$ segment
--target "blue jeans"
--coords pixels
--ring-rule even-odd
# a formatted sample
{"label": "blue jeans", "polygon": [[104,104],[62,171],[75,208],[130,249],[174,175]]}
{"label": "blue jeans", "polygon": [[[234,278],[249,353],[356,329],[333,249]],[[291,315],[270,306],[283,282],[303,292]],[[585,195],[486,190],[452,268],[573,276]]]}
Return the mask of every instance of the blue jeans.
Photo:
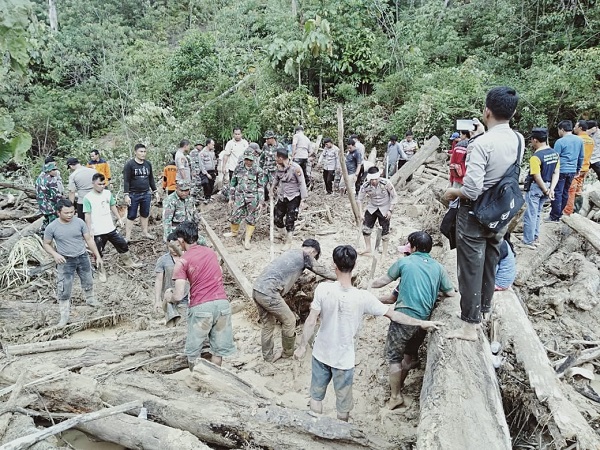
{"label": "blue jeans", "polygon": [[[531,186],[529,192],[526,193],[525,198],[527,207],[523,217],[523,242],[526,244],[532,244],[539,236],[541,217],[543,206],[548,197],[544,195],[541,189],[534,180]],[[546,182],[547,189],[551,183]]]}
{"label": "blue jeans", "polygon": [[561,218],[563,210],[567,203],[568,199],[568,193],[569,189],[574,177],[575,177],[575,173],[562,173],[559,175],[559,179],[554,191],[555,196],[555,200],[551,201],[551,206],[550,219],[556,221],[557,221]]}
{"label": "blue jeans", "polygon": [[507,256],[499,261],[496,272],[495,281],[495,285],[500,288],[504,289],[508,289],[513,283],[516,277],[516,265],[515,256],[509,246],[508,252]]}
{"label": "blue jeans", "polygon": [[127,219],[132,221],[136,219],[139,206],[139,212],[141,217],[145,218],[149,217],[150,213],[151,201],[152,197],[150,191],[141,193],[133,192],[129,193],[131,203],[128,209]]}
{"label": "blue jeans", "polygon": [[310,391],[310,395],[313,400],[322,401],[325,396],[327,388],[333,378],[334,389],[336,397],[336,410],[340,413],[348,413],[353,407],[353,401],[352,386],[353,382],[354,368],[346,370],[333,368],[317,360],[313,355],[312,360],[312,373]]}
{"label": "blue jeans", "polygon": [[57,296],[59,301],[66,301],[70,300],[75,272],[79,276],[86,300],[93,295],[93,280],[91,263],[88,255],[85,253],[76,257],[65,257],[66,263],[57,265],[58,276],[57,277]]}

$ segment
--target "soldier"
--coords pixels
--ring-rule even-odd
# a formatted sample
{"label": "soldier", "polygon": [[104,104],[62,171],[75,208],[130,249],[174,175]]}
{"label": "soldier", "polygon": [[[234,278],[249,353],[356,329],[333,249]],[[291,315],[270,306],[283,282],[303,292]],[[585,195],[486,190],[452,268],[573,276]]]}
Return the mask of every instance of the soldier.
{"label": "soldier", "polygon": [[397,196],[393,184],[384,178],[380,178],[380,174],[377,167],[372,167],[368,169],[366,182],[361,186],[358,196],[359,209],[366,197],[368,201],[364,215],[363,228],[363,233],[366,249],[361,253],[367,255],[372,253],[371,238],[371,234],[377,218],[382,229],[382,239],[383,243],[382,258],[386,256],[389,236],[390,220],[394,206],[397,200]]}
{"label": "soldier", "polygon": [[[196,209],[194,201],[190,196],[190,184],[188,181],[178,180],[175,192],[168,196],[163,205],[163,230],[164,228],[163,239],[167,243],[167,238],[170,233],[174,231],[178,224],[186,221],[190,221],[198,224],[200,219],[198,211]],[[204,237],[202,240],[201,245],[205,245]]]}
{"label": "soldier", "polygon": [[189,155],[191,174],[191,196],[195,198],[198,203],[203,193],[203,185],[208,184],[209,175],[201,157],[201,153],[203,146],[201,143],[196,143],[194,149],[191,150]]}
{"label": "soldier", "polygon": [[44,164],[42,173],[37,178],[35,183],[36,197],[40,213],[44,215],[44,220],[40,232],[43,236],[44,231],[49,224],[58,217],[56,209],[57,202],[63,197],[59,187],[57,174],[58,170],[55,161]]}
{"label": "soldier", "polygon": [[269,190],[272,185],[274,175],[277,169],[276,157],[278,149],[285,150],[283,146],[276,140],[276,136],[272,130],[268,130],[264,135],[265,143],[259,161],[259,165],[263,170],[265,177],[265,201],[269,201]]}
{"label": "soldier", "polygon": [[264,177],[263,170],[254,163],[255,157],[253,149],[249,147],[244,153],[244,159],[243,164],[238,164],[231,178],[230,185],[229,205],[233,208],[230,220],[231,224],[231,231],[224,234],[227,237],[237,237],[241,221],[245,218],[246,224],[246,229],[244,245],[246,250],[250,249],[250,240],[255,228],[256,220],[263,202],[264,182]]}
{"label": "soldier", "polygon": [[284,220],[285,217],[285,229],[287,230],[285,250],[291,247],[294,228],[299,212],[308,194],[303,172],[300,166],[296,163],[290,160],[286,149],[278,149],[276,158],[277,164],[277,170],[274,177],[273,186],[273,190],[279,186],[278,193],[278,199],[275,206],[274,217],[274,223],[280,236],[283,236]]}

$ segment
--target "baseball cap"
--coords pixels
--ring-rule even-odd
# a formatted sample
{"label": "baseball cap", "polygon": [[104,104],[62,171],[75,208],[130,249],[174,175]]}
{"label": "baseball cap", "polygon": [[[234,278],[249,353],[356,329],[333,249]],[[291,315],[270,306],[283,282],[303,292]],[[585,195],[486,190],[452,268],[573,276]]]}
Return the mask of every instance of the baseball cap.
{"label": "baseball cap", "polygon": [[67,159],[67,167],[72,166],[70,165],[75,165],[80,163],[78,159],[73,157],[71,157]]}
{"label": "baseball cap", "polygon": [[190,182],[186,180],[178,180],[176,183],[177,188],[181,190],[190,190]]}
{"label": "baseball cap", "polygon": [[45,173],[49,172],[58,168],[55,162],[50,162],[45,164],[44,163],[43,170]]}
{"label": "baseball cap", "polygon": [[451,135],[450,140],[458,139],[460,136],[461,135],[457,132],[455,132]]}

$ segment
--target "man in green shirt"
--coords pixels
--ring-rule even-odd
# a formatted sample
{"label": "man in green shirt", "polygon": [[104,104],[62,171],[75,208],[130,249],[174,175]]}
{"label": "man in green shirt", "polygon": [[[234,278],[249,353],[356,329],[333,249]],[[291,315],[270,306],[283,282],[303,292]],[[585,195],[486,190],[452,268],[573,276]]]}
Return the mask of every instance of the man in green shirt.
{"label": "man in green shirt", "polygon": [[[432,248],[432,239],[430,235],[423,231],[412,232],[408,237],[408,244],[409,256],[400,259],[393,264],[385,275],[373,281],[372,288],[380,288],[400,278],[400,282],[392,295],[379,299],[384,303],[395,303],[394,309],[416,319],[428,321],[440,291],[447,296],[454,296],[454,288],[443,266],[429,255]],[[409,371],[418,365],[418,350],[424,339],[425,335],[418,326],[404,325],[392,322],[389,327],[385,350],[386,357],[390,367],[390,378],[391,396],[388,405],[389,409],[394,409],[403,404],[403,397],[401,391]]]}

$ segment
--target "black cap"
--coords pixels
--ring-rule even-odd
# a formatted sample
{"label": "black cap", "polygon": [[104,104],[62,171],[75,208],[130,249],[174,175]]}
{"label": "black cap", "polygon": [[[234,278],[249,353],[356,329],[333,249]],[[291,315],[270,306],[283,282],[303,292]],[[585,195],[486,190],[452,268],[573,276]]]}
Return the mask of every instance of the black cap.
{"label": "black cap", "polygon": [[276,152],[277,156],[281,156],[287,158],[289,158],[289,154],[287,150],[284,148],[278,148]]}
{"label": "black cap", "polygon": [[531,132],[531,138],[533,138],[541,142],[545,142],[547,140],[548,136],[548,132],[547,128],[541,127],[534,127]]}
{"label": "black cap", "polygon": [[73,165],[76,165],[80,163],[78,159],[73,157],[71,157],[67,159],[67,167],[69,167]]}

